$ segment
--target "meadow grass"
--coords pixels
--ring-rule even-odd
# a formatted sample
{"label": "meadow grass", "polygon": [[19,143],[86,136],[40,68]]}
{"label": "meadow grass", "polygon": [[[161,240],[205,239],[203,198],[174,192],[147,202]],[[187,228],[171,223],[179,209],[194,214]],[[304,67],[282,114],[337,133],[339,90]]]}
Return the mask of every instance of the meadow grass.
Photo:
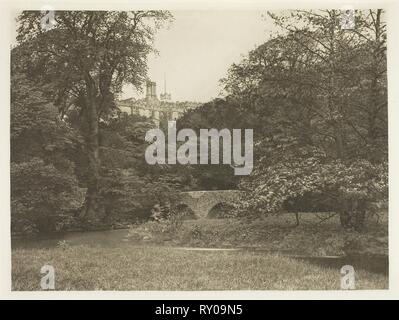
{"label": "meadow grass", "polygon": [[[78,246],[70,246],[45,249],[15,249],[12,253],[12,289],[25,291],[40,290],[41,267],[47,263],[55,268],[55,290],[62,290],[310,290],[340,290],[340,269],[326,268],[277,254],[248,251],[190,251],[167,247],[125,245],[117,248]],[[356,289],[388,289],[388,276],[360,270],[356,274]]]}

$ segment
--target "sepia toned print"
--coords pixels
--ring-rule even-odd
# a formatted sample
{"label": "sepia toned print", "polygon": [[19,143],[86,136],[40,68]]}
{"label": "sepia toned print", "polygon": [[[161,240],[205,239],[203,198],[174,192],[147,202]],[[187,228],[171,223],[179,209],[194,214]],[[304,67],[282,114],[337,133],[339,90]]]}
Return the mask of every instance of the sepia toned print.
{"label": "sepia toned print", "polygon": [[15,38],[11,51],[11,194],[12,291],[72,290],[188,290],[353,290],[388,289],[388,211],[387,28],[383,9],[195,11],[60,11],[47,8],[41,11],[22,11],[16,15]]}

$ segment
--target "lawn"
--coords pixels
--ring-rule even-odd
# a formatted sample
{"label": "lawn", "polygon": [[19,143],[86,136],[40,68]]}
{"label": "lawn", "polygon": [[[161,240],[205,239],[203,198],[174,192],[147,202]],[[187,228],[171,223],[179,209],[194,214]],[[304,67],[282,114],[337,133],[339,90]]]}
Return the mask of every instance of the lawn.
{"label": "lawn", "polygon": [[[56,290],[305,290],[314,289],[327,290],[340,289],[340,268],[345,264],[352,264],[356,270],[356,289],[388,289],[387,261],[381,264],[369,255],[388,257],[388,239],[387,216],[380,222],[370,220],[362,232],[343,230],[340,226],[337,217],[324,221],[319,219],[324,217],[306,213],[301,216],[300,226],[296,226],[294,215],[271,216],[260,219],[221,219],[187,220],[173,234],[160,232],[160,226],[153,222],[133,226],[130,230],[122,230],[98,232],[69,233],[59,238],[42,241],[22,241],[21,245],[13,241],[12,260],[12,290],[40,290],[41,266],[48,264],[55,268]],[[363,261],[345,262],[321,258],[327,256],[354,254],[361,254]],[[182,250],[181,247],[242,248],[238,251],[206,251]],[[291,255],[311,256],[317,258],[304,260]],[[378,268],[371,268],[374,263]]]}
{"label": "lawn", "polygon": [[[327,290],[340,289],[340,268],[326,268],[277,254],[249,251],[188,251],[177,248],[129,245],[125,245],[117,248],[112,248],[81,246],[64,246],[47,249],[14,249],[12,255],[12,290],[40,290],[41,267],[47,263],[55,268],[55,290],[62,290],[289,290],[310,289]],[[358,270],[356,274],[356,289],[387,289],[389,280],[386,275],[371,273],[366,271]]]}

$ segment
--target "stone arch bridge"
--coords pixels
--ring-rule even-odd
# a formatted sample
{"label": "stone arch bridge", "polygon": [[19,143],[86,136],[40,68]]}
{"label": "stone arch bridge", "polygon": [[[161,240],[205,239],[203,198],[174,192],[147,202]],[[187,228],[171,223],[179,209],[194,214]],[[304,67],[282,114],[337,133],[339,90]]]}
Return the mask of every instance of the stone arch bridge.
{"label": "stone arch bridge", "polygon": [[224,203],[230,204],[235,201],[239,198],[240,191],[236,190],[216,190],[212,191],[199,191],[181,192],[179,198],[179,205],[185,205],[191,209],[197,218],[202,219],[207,218],[209,213],[216,205]]}

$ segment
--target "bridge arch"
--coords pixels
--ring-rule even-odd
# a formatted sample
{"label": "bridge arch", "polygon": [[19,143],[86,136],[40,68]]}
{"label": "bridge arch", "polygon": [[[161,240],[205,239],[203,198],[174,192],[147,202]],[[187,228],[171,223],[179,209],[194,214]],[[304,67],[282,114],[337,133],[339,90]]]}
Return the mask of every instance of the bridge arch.
{"label": "bridge arch", "polygon": [[197,218],[202,219],[207,218],[211,209],[217,205],[222,203],[226,203],[228,204],[232,203],[238,199],[240,191],[236,190],[216,190],[214,191],[198,191],[184,192],[180,193],[180,203],[187,205],[194,213]]}
{"label": "bridge arch", "polygon": [[185,203],[181,202],[179,202],[175,207],[176,212],[185,219],[195,219],[197,218],[194,212],[190,207],[190,206]]}
{"label": "bridge arch", "polygon": [[221,201],[214,205],[209,211],[207,215],[207,219],[208,218],[214,219],[221,218],[228,216],[228,213],[234,208],[233,204],[225,201]]}

